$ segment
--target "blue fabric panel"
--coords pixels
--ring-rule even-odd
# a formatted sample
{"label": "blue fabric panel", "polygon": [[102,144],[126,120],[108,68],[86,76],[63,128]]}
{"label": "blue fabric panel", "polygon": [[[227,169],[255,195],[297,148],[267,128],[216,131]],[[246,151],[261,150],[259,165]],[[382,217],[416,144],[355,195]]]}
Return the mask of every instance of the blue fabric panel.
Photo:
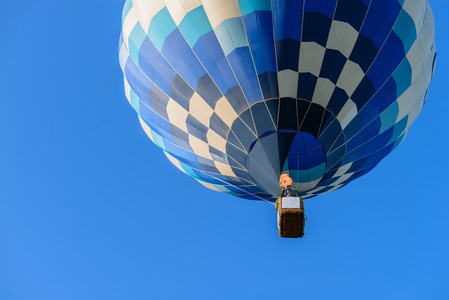
{"label": "blue fabric panel", "polygon": [[210,123],[209,128],[213,131],[215,132],[223,138],[226,139],[229,131],[230,130],[228,126],[220,119],[216,113],[213,113],[210,119]]}
{"label": "blue fabric panel", "polygon": [[257,1],[245,0],[240,0],[238,1],[242,17],[243,16],[245,16],[253,12],[258,11],[271,11],[271,0],[261,0]]}
{"label": "blue fabric panel", "polygon": [[323,78],[328,78],[332,83],[336,84],[343,68],[347,60],[345,56],[339,51],[330,49],[326,49],[322,65],[319,76]]}
{"label": "blue fabric panel", "polygon": [[305,99],[309,101],[312,101],[315,88],[317,80],[316,76],[310,73],[299,73],[298,80],[298,88],[297,97],[300,98]]}
{"label": "blue fabric panel", "polygon": [[182,33],[190,47],[193,48],[200,37],[212,31],[212,28],[210,24],[206,14],[203,6],[200,6],[187,13],[181,22],[178,27]]}
{"label": "blue fabric panel", "polygon": [[140,100],[137,95],[136,95],[132,89],[130,89],[130,98],[131,104],[134,110],[140,115]]}
{"label": "blue fabric panel", "polygon": [[274,46],[273,28],[271,11],[268,12],[264,11],[257,11],[243,17],[243,22],[245,27],[246,33],[257,71],[257,74],[262,74],[268,71],[275,72],[277,71],[276,64],[276,58]]}
{"label": "blue fabric panel", "polygon": [[334,18],[336,20],[345,22],[350,24],[356,31],[360,31],[360,29],[366,14],[368,8],[366,4],[359,0],[338,0],[337,6]]}
{"label": "blue fabric panel", "polygon": [[218,161],[222,163],[227,164],[226,155],[221,151],[211,146],[209,146],[209,151],[212,157],[215,161]]}
{"label": "blue fabric panel", "polygon": [[302,36],[302,42],[315,42],[319,44],[324,47],[326,47],[326,45],[331,25],[332,19],[320,13],[314,12],[304,12],[304,20]]}
{"label": "blue fabric panel", "polygon": [[231,87],[225,95],[226,98],[229,102],[237,114],[240,114],[241,112],[249,107],[248,102],[247,102],[240,86],[238,84],[237,86]]}
{"label": "blue fabric panel", "polygon": [[177,145],[182,148],[188,151],[193,152],[193,150],[191,147],[189,143],[189,137],[188,133],[187,133],[173,125],[171,125],[170,128],[170,132],[176,144]]}
{"label": "blue fabric panel", "polygon": [[362,129],[361,124],[361,120],[359,116],[355,116],[353,120],[348,124],[344,130],[345,137],[349,140],[352,137],[358,132]]}
{"label": "blue fabric panel", "polygon": [[190,134],[207,143],[207,134],[208,128],[200,122],[197,120],[191,115],[190,114],[187,118],[186,123],[189,134]]}
{"label": "blue fabric panel", "polygon": [[301,137],[304,144],[304,147],[305,151],[309,151],[313,149],[315,149],[321,147],[321,142],[320,142],[312,135],[306,132],[301,132]]}
{"label": "blue fabric panel", "polygon": [[264,103],[260,103],[253,106],[251,108],[252,115],[255,123],[257,132],[259,136],[259,138],[264,134],[267,132],[274,131],[276,130],[275,124],[272,123],[277,121],[276,120],[272,120],[269,112],[265,104]]}
{"label": "blue fabric panel", "polygon": [[324,153],[322,148],[320,145],[320,147],[310,150],[306,152],[307,160],[307,165],[309,169],[323,164],[325,160]]}
{"label": "blue fabric panel", "polygon": [[159,87],[162,91],[168,95],[170,95],[170,86],[172,81],[176,74],[176,73],[173,69],[166,61],[152,43],[149,39],[145,39],[140,49],[139,58],[139,67],[151,81]]}
{"label": "blue fabric panel", "polygon": [[298,71],[299,53],[300,46],[300,42],[292,39],[284,39],[275,42],[276,48],[277,59],[278,67],[278,71],[289,69],[294,71]]}
{"label": "blue fabric panel", "polygon": [[303,12],[303,6],[304,0],[272,0],[273,16],[274,24],[275,40],[277,41],[289,38],[297,41],[301,41],[301,32]]}
{"label": "blue fabric panel", "polygon": [[226,94],[230,88],[238,84],[234,76],[227,60],[213,31],[211,31],[199,38],[193,49],[193,50],[203,65],[223,94]]}
{"label": "blue fabric panel", "polygon": [[296,111],[296,99],[288,98],[282,98],[280,104],[278,123],[278,130],[281,129],[289,129],[298,130],[298,127]]}
{"label": "blue fabric panel", "polygon": [[327,109],[332,112],[335,116],[337,116],[349,98],[345,91],[342,89],[338,87],[336,87],[326,108]]}
{"label": "blue fabric panel", "polygon": [[132,59],[128,59],[126,63],[124,72],[127,79],[132,89],[141,100],[149,104],[149,93],[152,83],[145,77],[140,69],[136,65]]}
{"label": "blue fabric panel", "polygon": [[[309,108],[305,117],[301,124],[299,124],[300,128],[298,128],[302,131],[305,131],[315,136],[318,136],[323,118],[324,110],[320,105],[313,103],[312,103]],[[321,120],[320,121],[317,122],[317,120]]]}
{"label": "blue fabric panel", "polygon": [[170,97],[187,110],[189,110],[189,101],[194,92],[190,86],[177,74],[176,75],[172,81],[170,87]]}
{"label": "blue fabric panel", "polygon": [[151,108],[158,114],[165,119],[168,120],[168,116],[166,111],[166,107],[169,100],[169,97],[159,89],[156,85],[152,85],[149,93],[149,97],[151,104]]}
{"label": "blue fabric panel", "polygon": [[366,104],[358,114],[358,115],[362,121],[362,127],[366,126],[367,124],[373,120],[378,116],[380,112],[379,109],[379,104],[378,97],[376,94],[370,101],[366,103]]}
{"label": "blue fabric panel", "polygon": [[234,122],[232,126],[232,130],[236,135],[240,137],[239,141],[243,146],[247,153],[248,152],[250,151],[250,147],[253,141],[257,139],[253,132],[252,133],[249,129],[243,122],[240,118],[237,118]]}
{"label": "blue fabric panel", "polygon": [[408,116],[406,116],[402,119],[396,124],[395,125],[393,129],[392,135],[390,139],[387,144],[390,144],[399,139],[399,138],[403,133],[406,127],[408,120]]}
{"label": "blue fabric panel", "polygon": [[263,97],[265,100],[268,99],[280,97],[279,96],[278,77],[277,72],[265,72],[265,73],[258,75],[258,77],[262,91]]}
{"label": "blue fabric panel", "polygon": [[304,100],[297,100],[296,103],[296,111],[298,126],[299,126],[302,124],[305,117],[308,111],[310,106],[311,106],[311,102]]}
{"label": "blue fabric panel", "polygon": [[405,56],[404,48],[402,42],[398,36],[393,32],[392,31],[385,43],[380,52],[381,53],[382,53],[384,57],[388,59],[389,65],[391,70],[395,70],[399,65],[401,63]]}
{"label": "blue fabric panel", "polygon": [[393,29],[394,31],[399,37],[402,41],[404,48],[406,54],[413,44],[417,37],[415,24],[413,20],[408,13],[403,9],[400,13],[398,18]]}
{"label": "blue fabric panel", "polygon": [[215,108],[216,102],[223,96],[222,94],[212,79],[209,74],[206,74],[198,80],[198,83],[196,87],[196,92],[213,108]]}
{"label": "blue fabric panel", "polygon": [[251,109],[248,109],[241,113],[239,117],[249,128],[253,133],[257,134],[255,125],[253,119],[252,112],[251,114]]}
{"label": "blue fabric panel", "polygon": [[324,15],[331,19],[332,19],[335,11],[337,0],[316,0],[312,1],[306,1],[304,9],[305,12],[320,12]]}
{"label": "blue fabric panel", "polygon": [[167,36],[166,40],[162,49],[162,54],[169,63],[190,86],[192,88],[195,90],[198,81],[206,72],[188,44],[187,43],[179,30],[180,29],[174,29],[171,34]]}
{"label": "blue fabric panel", "polygon": [[204,171],[216,174],[220,174],[220,173],[216,167],[212,160],[202,157],[197,155],[197,158],[198,162]]}
{"label": "blue fabric panel", "polygon": [[374,87],[371,81],[365,76],[360,83],[354,92],[351,96],[351,98],[357,106],[357,110],[360,111],[365,104],[372,98],[375,93]]}
{"label": "blue fabric panel", "polygon": [[165,7],[155,15],[151,21],[148,31],[148,36],[160,53],[166,38],[171,32],[177,28],[177,27],[171,16],[168,11],[167,7]]}
{"label": "blue fabric panel", "polygon": [[141,113],[141,116],[150,127],[159,135],[166,140],[174,144],[174,140],[170,132],[170,123],[165,119],[146,106],[145,105],[141,105],[140,109]]}
{"label": "blue fabric panel", "polygon": [[411,85],[412,77],[412,70],[410,65],[408,61],[408,59],[404,59],[403,61],[396,70],[393,74],[393,77],[396,83],[397,87],[397,92],[396,96],[398,97],[404,93]]}
{"label": "blue fabric panel", "polygon": [[362,69],[366,73],[368,69],[371,65],[378,54],[379,50],[373,42],[372,40],[365,36],[360,34],[358,37],[350,56],[348,59],[358,64]]}
{"label": "blue fabric panel", "polygon": [[252,58],[248,47],[243,47],[236,49],[227,56],[228,59],[231,65],[249,104],[253,104],[263,99],[261,92],[259,83],[257,75],[256,75],[254,66],[252,62]]}
{"label": "blue fabric panel", "polygon": [[382,51],[376,58],[374,62],[371,66],[366,75],[370,80],[373,84],[376,91],[380,88],[391,75],[393,71],[390,67],[388,63],[388,59],[383,56]]}
{"label": "blue fabric panel", "polygon": [[379,131],[382,132],[393,126],[396,122],[397,117],[399,113],[399,106],[397,102],[398,101],[395,101],[384,111],[379,115],[382,125],[382,126]]}
{"label": "blue fabric panel", "polygon": [[379,99],[379,112],[383,111],[395,101],[396,101],[396,94],[397,89],[395,81],[393,77],[390,77],[386,83],[383,86],[377,93],[377,99]]}

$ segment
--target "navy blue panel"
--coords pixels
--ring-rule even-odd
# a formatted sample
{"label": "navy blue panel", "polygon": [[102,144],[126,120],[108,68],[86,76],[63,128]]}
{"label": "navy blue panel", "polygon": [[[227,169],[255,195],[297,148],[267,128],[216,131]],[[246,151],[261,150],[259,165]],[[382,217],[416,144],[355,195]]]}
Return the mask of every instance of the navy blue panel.
{"label": "navy blue panel", "polygon": [[384,56],[384,57],[388,59],[389,65],[391,70],[395,70],[399,65],[402,61],[404,59],[405,55],[404,47],[401,39],[397,36],[395,32],[392,31],[389,36],[387,40],[382,48],[380,54],[381,52]]}
{"label": "navy blue panel", "polygon": [[371,66],[369,70],[366,74],[367,77],[372,81],[376,91],[377,90],[378,90],[392,74],[394,70],[391,69],[388,62],[388,59],[383,56],[382,52],[381,51]]}
{"label": "navy blue panel", "polygon": [[357,116],[355,116],[348,125],[348,126],[345,127],[344,132],[345,135],[348,140],[351,138],[358,132],[362,129],[361,123],[361,119]]}
{"label": "navy blue panel", "polygon": [[322,130],[324,129],[324,125],[326,124],[328,119],[332,117],[332,119],[334,118],[331,113],[330,111],[326,110],[324,110],[324,112],[321,123],[320,128],[318,135],[318,136],[320,135]]}
{"label": "navy blue panel", "polygon": [[264,73],[259,75],[258,77],[262,91],[263,97],[265,99],[275,98],[279,97],[278,79],[277,74],[276,72],[266,72]]}
{"label": "navy blue panel", "polygon": [[265,101],[265,103],[271,116],[274,121],[277,127],[278,119],[279,104],[280,100],[278,99],[270,99],[272,100]]}
{"label": "navy blue panel", "polygon": [[236,85],[236,86],[230,88],[226,94],[225,95],[226,98],[236,112],[238,114],[239,114],[244,110],[249,107],[248,103],[245,98],[240,87],[241,86]]}
{"label": "navy blue panel", "polygon": [[236,144],[227,143],[226,146],[226,152],[228,159],[229,164],[234,167],[239,168],[245,167],[246,169],[247,154],[238,148],[234,146]]}
{"label": "navy blue panel", "polygon": [[178,75],[180,74],[176,74],[176,76],[174,77],[170,87],[170,97],[187,110],[189,110],[189,101],[194,92],[192,88],[184,81],[185,80]]}
{"label": "navy blue panel", "polygon": [[321,123],[323,117],[324,111],[323,107],[317,104],[312,103],[310,106],[302,124],[300,128],[301,131],[304,131],[309,133],[316,137],[318,137],[318,133],[322,124]]}
{"label": "navy blue panel", "polygon": [[362,126],[365,126],[379,115],[379,103],[377,95],[375,95],[361,110],[358,114],[362,121]]}
{"label": "navy blue panel", "polygon": [[[372,39],[377,48],[380,49],[388,35],[392,29],[392,25],[395,21],[400,11],[400,7],[397,2],[397,0],[391,0],[388,2],[396,4],[390,5],[385,5],[385,1],[372,1],[371,5],[363,25],[362,29],[360,33]],[[387,18],[391,18],[392,16],[395,20],[390,24]],[[390,9],[386,10],[389,6],[390,6]]]}
{"label": "navy blue panel", "polygon": [[382,112],[388,107],[395,101],[396,101],[397,89],[396,83],[393,77],[391,77],[377,93],[378,99],[380,99],[379,104],[379,112]]}
{"label": "navy blue panel", "polygon": [[326,108],[327,109],[332,112],[336,117],[348,100],[349,98],[345,91],[339,87],[335,87],[334,91],[328,104]]}
{"label": "navy blue panel", "polygon": [[345,56],[340,52],[338,50],[326,49],[319,77],[327,78],[335,84],[336,84],[343,68],[347,60]]}
{"label": "navy blue panel", "polygon": [[168,120],[168,116],[166,111],[166,107],[169,100],[169,97],[159,89],[156,85],[152,85],[149,95],[150,100],[152,109],[158,114],[162,117]]}
{"label": "navy blue panel", "polygon": [[257,138],[243,122],[240,118],[237,118],[234,122],[232,126],[232,130],[236,135],[246,151],[246,152],[250,152],[250,147],[253,141],[257,139]]}
{"label": "navy blue panel", "polygon": [[348,59],[360,65],[363,71],[366,73],[368,69],[373,62],[379,51],[373,41],[365,36],[360,34],[358,37],[352,52]]}
{"label": "navy blue panel", "polygon": [[284,39],[275,42],[276,44],[276,49],[278,66],[278,70],[281,71],[287,69],[293,70],[294,71],[298,71],[299,53],[300,42],[292,39]]}
{"label": "navy blue panel", "polygon": [[177,146],[178,145],[180,147],[185,149],[185,150],[193,152],[193,151],[189,143],[189,138],[188,133],[187,133],[173,125],[170,126],[170,131]]}
{"label": "navy blue panel", "polygon": [[330,185],[330,181],[328,181],[328,180],[332,178],[334,176],[338,169],[338,167],[334,167],[333,169],[326,171],[326,172],[320,182],[320,186],[322,186],[321,182],[322,183],[325,183],[327,185],[329,183]]}
{"label": "navy blue panel", "polygon": [[293,39],[299,41],[301,40],[301,30],[303,11],[303,6],[304,0],[272,0],[273,17],[274,23],[275,40],[282,40],[288,38]]}
{"label": "navy blue panel", "polygon": [[196,89],[196,92],[213,108],[215,108],[216,102],[222,97],[222,93],[220,91],[217,87],[215,83],[212,79],[209,74],[205,74],[204,76],[199,79]]}
{"label": "navy blue panel", "polygon": [[256,126],[257,132],[259,138],[263,135],[268,132],[271,132],[276,130],[276,126],[275,125],[276,119],[272,120],[269,112],[265,104],[263,103],[259,103],[257,104],[252,106],[251,109],[253,118]]}
{"label": "navy blue panel", "polygon": [[210,120],[210,126],[209,124],[210,129],[218,134],[225,139],[226,139],[229,131],[229,127],[224,123],[218,115],[214,112],[211,117]]}
{"label": "navy blue panel", "polygon": [[280,106],[278,124],[278,130],[281,129],[290,129],[297,130],[298,128],[296,110],[297,112],[296,103],[296,99],[288,98],[282,98],[280,102]]}
{"label": "navy blue panel", "polygon": [[302,38],[302,42],[315,42],[319,44],[324,47],[326,47],[327,39],[329,35],[330,27],[331,27],[332,19],[320,13],[316,12],[304,12],[304,20]]}
{"label": "navy blue panel", "polygon": [[252,109],[248,109],[239,115],[241,116],[239,116],[242,121],[257,135],[256,129],[254,124],[252,115],[251,110]]}
{"label": "navy blue panel", "polygon": [[300,126],[302,124],[311,103],[311,102],[304,100],[297,100],[297,110],[298,126]]}
{"label": "navy blue panel", "polygon": [[337,6],[334,18],[336,20],[345,22],[350,24],[356,31],[360,31],[361,26],[365,17],[368,7],[362,1],[358,0],[338,0]]}
{"label": "navy blue panel", "polygon": [[197,120],[191,115],[190,114],[187,118],[186,123],[189,134],[190,134],[207,143],[207,134],[208,128],[200,122]]}
{"label": "navy blue panel", "polygon": [[320,12],[332,19],[334,14],[337,1],[338,0],[320,0],[318,1],[306,1],[304,9],[307,12]]}
{"label": "navy blue panel", "polygon": [[315,88],[317,80],[317,77],[310,73],[299,73],[298,80],[298,88],[297,97],[300,98],[305,99],[309,101],[312,101]]}
{"label": "navy blue panel", "polygon": [[362,107],[366,104],[375,93],[374,87],[371,81],[365,76],[360,83],[352,95],[351,98],[357,106],[357,110],[360,111]]}

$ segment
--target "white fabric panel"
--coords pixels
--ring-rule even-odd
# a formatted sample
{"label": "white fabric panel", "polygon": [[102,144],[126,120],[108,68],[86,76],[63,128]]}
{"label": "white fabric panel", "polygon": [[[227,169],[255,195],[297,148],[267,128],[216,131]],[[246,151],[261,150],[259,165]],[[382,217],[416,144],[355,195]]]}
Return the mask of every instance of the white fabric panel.
{"label": "white fabric panel", "polygon": [[231,128],[233,122],[238,116],[237,114],[231,105],[225,97],[222,97],[221,99],[217,101],[215,109],[215,113],[219,116],[221,120],[223,120],[226,125],[230,128]]}
{"label": "white fabric panel", "polygon": [[188,131],[186,123],[187,118],[189,114],[190,113],[186,110],[180,105],[175,101],[173,99],[169,99],[166,109],[168,117],[170,123],[175,126],[187,133]]}
{"label": "white fabric panel", "polygon": [[128,13],[123,23],[122,29],[123,39],[127,49],[129,49],[129,38],[132,31],[138,22],[138,18],[137,17],[133,6]]}
{"label": "white fabric panel", "polygon": [[310,182],[304,183],[299,183],[298,182],[296,190],[303,192],[301,191],[306,191],[311,189],[317,185],[321,179],[321,178]]}
{"label": "white fabric panel", "polygon": [[[412,84],[397,100],[399,108],[399,113],[396,121],[400,120],[408,114],[413,110],[414,106],[417,106],[421,111],[422,105],[417,104],[420,102],[423,102],[426,89],[426,81],[424,76],[421,72],[421,75]],[[411,124],[416,117],[416,115],[412,120],[408,119],[408,124]]]}
{"label": "white fabric panel", "polygon": [[354,102],[350,99],[349,98],[338,115],[337,118],[341,125],[341,126],[343,130],[356,115],[357,113],[357,108]]}
{"label": "white fabric panel", "polygon": [[165,4],[163,0],[153,0],[149,1],[145,0],[133,0],[133,4],[139,21],[144,31],[148,33],[149,28],[151,21],[153,18],[159,11],[165,7]]}
{"label": "white fabric panel", "polygon": [[212,190],[215,191],[224,193],[223,192],[225,191],[222,191],[215,187],[215,185],[205,182],[198,180],[197,181],[207,188]]}
{"label": "white fabric panel", "polygon": [[337,50],[341,52],[345,57],[349,57],[353,49],[359,34],[349,23],[333,20],[330,30],[327,43],[326,48]]}
{"label": "white fabric panel", "polygon": [[177,159],[170,155],[167,151],[163,151],[163,152],[172,164],[175,166],[184,173],[187,174],[180,164],[180,163]]}
{"label": "white fabric panel", "polygon": [[214,131],[212,130],[208,130],[207,134],[207,138],[209,145],[224,153],[226,153],[226,140],[219,135]]}
{"label": "white fabric panel", "polygon": [[189,134],[189,144],[196,155],[199,156],[207,158],[211,160],[213,160],[210,154],[209,149],[209,144],[199,139],[194,136]]}
{"label": "white fabric panel", "polygon": [[348,96],[352,96],[355,90],[358,86],[363,78],[365,74],[359,65],[347,59],[345,66],[343,68],[336,85],[344,90],[348,95]]}
{"label": "white fabric panel", "polygon": [[157,145],[157,144],[153,138],[153,135],[152,137],[151,131],[149,127],[140,116],[138,116],[140,124],[141,124],[141,126],[146,134],[151,140],[151,141]]}
{"label": "white fabric panel", "polygon": [[342,183],[351,177],[354,173],[355,172],[350,172],[352,173],[345,174],[343,175],[332,184],[334,185],[338,185]]}
{"label": "white fabric panel", "polygon": [[341,176],[347,172],[349,170],[353,163],[351,163],[353,162],[349,163],[343,166],[340,166],[336,173],[335,173],[333,177],[336,177]]}
{"label": "white fabric panel", "polygon": [[314,42],[303,42],[300,44],[299,65],[299,73],[305,73],[309,72],[317,77],[319,77],[320,72],[325,52],[325,48],[318,44]]}
{"label": "white fabric panel", "polygon": [[199,121],[204,125],[209,128],[210,123],[210,119],[214,111],[209,105],[200,95],[195,92],[191,98],[189,102],[189,112],[193,117]]}
{"label": "white fabric panel", "polygon": [[279,89],[280,97],[290,97],[295,98],[297,97],[298,79],[298,72],[290,70],[283,70],[279,72],[278,71],[278,75]]}
{"label": "white fabric panel", "polygon": [[427,1],[419,0],[405,0],[403,6],[403,10],[408,13],[413,20],[415,24],[416,32],[419,32],[423,23],[424,16],[426,12]]}
{"label": "white fabric panel", "polygon": [[200,0],[165,0],[166,5],[169,12],[176,24],[178,26],[188,12],[202,5]]}
{"label": "white fabric panel", "polygon": [[236,176],[232,170],[230,166],[217,161],[214,161],[215,166],[219,171],[222,175],[227,176],[236,177]]}
{"label": "white fabric panel", "polygon": [[240,9],[238,4],[238,0],[203,0],[203,6],[208,17],[211,25],[214,30],[220,23],[221,23],[225,20],[232,18],[241,17]]}
{"label": "white fabric panel", "polygon": [[325,78],[318,78],[315,88],[312,100],[313,104],[314,103],[320,104],[322,107],[326,107],[329,102],[332,95],[335,89],[335,84],[330,81],[329,79]]}

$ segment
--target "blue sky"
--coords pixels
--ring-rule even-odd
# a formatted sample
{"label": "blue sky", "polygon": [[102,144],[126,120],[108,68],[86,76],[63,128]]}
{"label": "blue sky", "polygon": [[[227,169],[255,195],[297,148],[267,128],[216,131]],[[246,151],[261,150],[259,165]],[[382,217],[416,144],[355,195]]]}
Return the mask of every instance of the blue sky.
{"label": "blue sky", "polygon": [[173,299],[279,299],[283,298],[318,299],[449,299],[449,198],[445,187],[449,179],[448,138],[448,23],[449,3],[443,0],[430,0],[436,21],[437,66],[425,106],[403,143],[371,172],[340,190],[304,201],[307,215],[306,234],[303,239],[280,239],[277,234],[275,210],[272,205],[262,202],[243,200],[208,190],[177,170],[145,135],[134,112],[125,98],[118,54],[122,0],[94,1],[17,0],[0,2],[0,34],[2,38],[0,84],[2,92],[0,118],[0,300]]}

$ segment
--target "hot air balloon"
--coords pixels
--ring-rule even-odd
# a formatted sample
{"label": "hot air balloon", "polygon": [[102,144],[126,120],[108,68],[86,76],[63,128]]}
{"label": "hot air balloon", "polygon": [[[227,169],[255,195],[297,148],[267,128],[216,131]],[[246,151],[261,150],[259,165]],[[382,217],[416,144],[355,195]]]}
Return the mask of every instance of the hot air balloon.
{"label": "hot air balloon", "polygon": [[134,0],[127,0],[123,9],[119,56],[124,76],[125,94],[137,114],[146,133],[176,167],[210,189],[247,199],[275,202],[279,195],[279,177],[286,173],[292,180],[291,187],[305,199],[336,190],[370,171],[387,155],[399,145],[423,107],[434,70],[436,58],[433,15],[427,0]]}

